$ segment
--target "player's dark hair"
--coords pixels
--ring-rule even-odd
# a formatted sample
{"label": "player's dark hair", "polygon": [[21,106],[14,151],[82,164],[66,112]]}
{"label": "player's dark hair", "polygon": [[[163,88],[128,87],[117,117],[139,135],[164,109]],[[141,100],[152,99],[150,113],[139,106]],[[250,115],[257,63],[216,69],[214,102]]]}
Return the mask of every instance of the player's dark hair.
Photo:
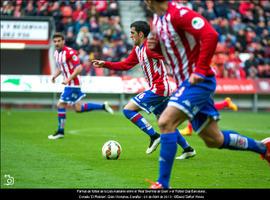
{"label": "player's dark hair", "polygon": [[63,41],[65,39],[64,35],[62,33],[58,32],[56,32],[55,34],[54,32],[53,39],[57,38],[61,38]]}
{"label": "player's dark hair", "polygon": [[150,27],[148,23],[144,21],[137,21],[133,22],[130,26],[130,28],[134,27],[136,31],[136,32],[140,33],[138,32],[143,32],[145,38],[147,37],[150,31]]}

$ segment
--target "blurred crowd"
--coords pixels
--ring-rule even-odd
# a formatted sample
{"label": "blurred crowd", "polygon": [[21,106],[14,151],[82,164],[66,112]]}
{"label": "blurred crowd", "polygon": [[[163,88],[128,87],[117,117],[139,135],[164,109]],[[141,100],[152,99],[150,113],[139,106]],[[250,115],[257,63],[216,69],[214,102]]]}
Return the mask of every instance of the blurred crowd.
{"label": "blurred crowd", "polygon": [[[128,43],[127,37],[124,33],[121,24],[121,17],[119,13],[119,6],[117,0],[82,0],[78,1],[74,0],[2,0],[0,9],[1,15],[18,17],[27,16],[53,16],[56,30],[64,33],[66,37],[66,45],[71,47],[77,50],[82,63],[84,67],[83,75],[101,76],[106,75],[121,75],[124,73],[103,69],[94,69],[88,59],[102,59],[110,61],[119,61],[126,57],[132,48],[132,44]],[[270,78],[270,1],[264,0],[197,0],[190,1],[183,0],[172,0],[182,5],[190,8],[198,12],[210,21],[210,22],[219,34],[219,40],[216,52],[212,60],[212,65],[216,70],[218,78],[234,78],[241,79],[250,78],[254,79],[259,78]],[[144,10],[149,21],[152,19],[152,13],[147,10],[142,0],[141,5]]]}
{"label": "blurred crowd", "polygon": [[[185,0],[173,0],[182,6],[185,6],[196,11],[205,17],[213,26],[219,34],[219,40],[216,52],[212,60],[212,65],[216,70],[218,78],[234,78],[241,79],[250,78],[254,79],[259,78],[270,78],[270,1],[264,0],[195,0],[191,1]],[[146,17],[151,21],[152,19],[152,13],[145,8],[143,1],[141,1],[141,6],[145,9]]]}
{"label": "blurred crowd", "polygon": [[127,38],[122,29],[119,12],[119,7],[117,1],[113,0],[102,1],[94,0],[89,1],[85,0],[75,1],[77,0],[5,0],[1,2],[1,15],[14,16],[14,17],[31,16],[51,16],[54,18],[56,31],[64,33],[66,41],[66,45],[78,51],[78,55],[84,68],[82,75],[103,76],[121,75],[121,72],[99,68],[94,68],[89,60],[94,59],[101,59],[111,61],[119,61],[127,56],[130,49],[132,49],[132,45],[127,42]]}

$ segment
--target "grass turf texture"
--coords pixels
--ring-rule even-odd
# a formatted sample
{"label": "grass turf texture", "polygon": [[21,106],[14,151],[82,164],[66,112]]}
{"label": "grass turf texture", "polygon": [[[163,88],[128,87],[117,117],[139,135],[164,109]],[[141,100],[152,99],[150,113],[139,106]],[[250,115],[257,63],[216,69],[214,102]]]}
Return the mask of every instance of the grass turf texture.
{"label": "grass turf texture", "polygon": [[[146,155],[145,151],[149,143],[149,138],[129,121],[119,112],[112,116],[104,112],[94,112],[78,114],[71,111],[67,111],[67,120],[65,132],[65,138],[52,141],[47,139],[48,135],[54,133],[57,126],[56,112],[48,111],[35,111],[3,110],[1,114],[1,188],[146,188],[150,185],[143,179],[157,180],[158,174],[158,163],[159,149],[150,155]],[[251,152],[208,149],[198,135],[194,134],[190,137],[185,137],[198,153],[194,158],[186,160],[175,160],[171,178],[171,188],[270,188],[270,169],[266,161],[260,160],[259,155]],[[269,113],[221,112],[222,118],[219,124],[222,129],[233,129],[243,134],[260,140],[270,135]],[[119,160],[105,160],[101,154],[102,145],[109,140],[116,140],[121,144],[123,151]],[[11,186],[6,186],[6,173],[15,178],[15,183]],[[148,116],[144,115],[158,131],[156,123],[153,115]],[[182,149],[178,148],[177,156],[181,153]]]}

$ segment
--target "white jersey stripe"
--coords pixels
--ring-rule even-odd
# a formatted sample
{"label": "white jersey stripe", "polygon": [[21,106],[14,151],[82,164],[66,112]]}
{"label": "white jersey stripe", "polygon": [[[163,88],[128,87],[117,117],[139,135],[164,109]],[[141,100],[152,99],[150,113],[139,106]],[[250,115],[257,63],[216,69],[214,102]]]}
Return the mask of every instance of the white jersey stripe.
{"label": "white jersey stripe", "polygon": [[150,63],[146,54],[145,49],[144,47],[144,50],[142,52],[145,65],[147,70],[146,69],[147,75],[147,76],[150,86],[152,86],[152,79],[150,67],[151,67],[150,64]]}
{"label": "white jersey stripe", "polygon": [[174,64],[174,70],[173,68],[174,73],[176,76],[177,82],[180,84],[182,81],[181,77],[179,71],[180,73],[180,70],[178,60],[175,56],[174,49],[173,51],[172,47],[170,43],[170,40],[168,36],[169,34],[170,36],[169,30],[168,30],[166,21],[165,17],[163,17],[162,22],[162,26],[165,33],[164,33],[163,37],[165,41],[165,47],[166,45],[165,49],[167,49],[167,51],[171,58],[172,62],[171,64]]}
{"label": "white jersey stripe", "polygon": [[166,67],[163,61],[161,61],[161,66],[163,69],[164,74],[163,75],[163,80],[165,88],[164,92],[164,96],[166,96],[170,95],[170,91],[168,90],[170,90],[169,86],[169,82],[167,74]]}
{"label": "white jersey stripe", "polygon": [[64,58],[65,60],[64,56],[64,52],[61,52],[59,56],[59,60],[61,60],[59,62],[61,65],[62,70],[64,74],[65,79],[67,76],[68,78],[67,70],[66,72],[66,67],[64,65]]}
{"label": "white jersey stripe", "polygon": [[142,54],[143,50],[143,47],[142,49],[138,48],[136,50],[138,51],[136,51],[138,59],[142,68],[144,75],[147,80],[150,86],[151,84],[150,85],[149,80],[147,72],[147,67],[144,63],[143,56],[143,52]]}
{"label": "white jersey stripe", "polygon": [[[182,63],[181,62],[182,68],[182,70],[185,77],[184,78],[185,80],[188,76],[189,78],[188,69],[188,61],[187,56],[184,45],[183,44],[180,37],[178,35],[175,31],[171,23],[170,22],[166,22],[168,23],[168,27],[171,34],[174,35],[175,39],[174,41],[178,52],[181,57]],[[170,16],[169,14],[168,16]]]}
{"label": "white jersey stripe", "polygon": [[146,54],[145,52],[145,48],[144,47],[142,48],[140,54],[141,52],[141,58],[145,66],[145,73],[150,85],[152,85],[152,82],[150,78],[151,74],[150,68],[150,64]]}

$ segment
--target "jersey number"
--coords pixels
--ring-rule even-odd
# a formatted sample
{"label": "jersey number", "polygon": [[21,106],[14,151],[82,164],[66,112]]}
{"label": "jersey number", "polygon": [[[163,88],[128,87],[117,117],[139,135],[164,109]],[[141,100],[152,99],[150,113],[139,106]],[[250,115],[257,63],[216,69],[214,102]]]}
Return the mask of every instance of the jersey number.
{"label": "jersey number", "polygon": [[182,94],[185,88],[186,87],[181,87],[175,94],[176,97],[180,97]]}

